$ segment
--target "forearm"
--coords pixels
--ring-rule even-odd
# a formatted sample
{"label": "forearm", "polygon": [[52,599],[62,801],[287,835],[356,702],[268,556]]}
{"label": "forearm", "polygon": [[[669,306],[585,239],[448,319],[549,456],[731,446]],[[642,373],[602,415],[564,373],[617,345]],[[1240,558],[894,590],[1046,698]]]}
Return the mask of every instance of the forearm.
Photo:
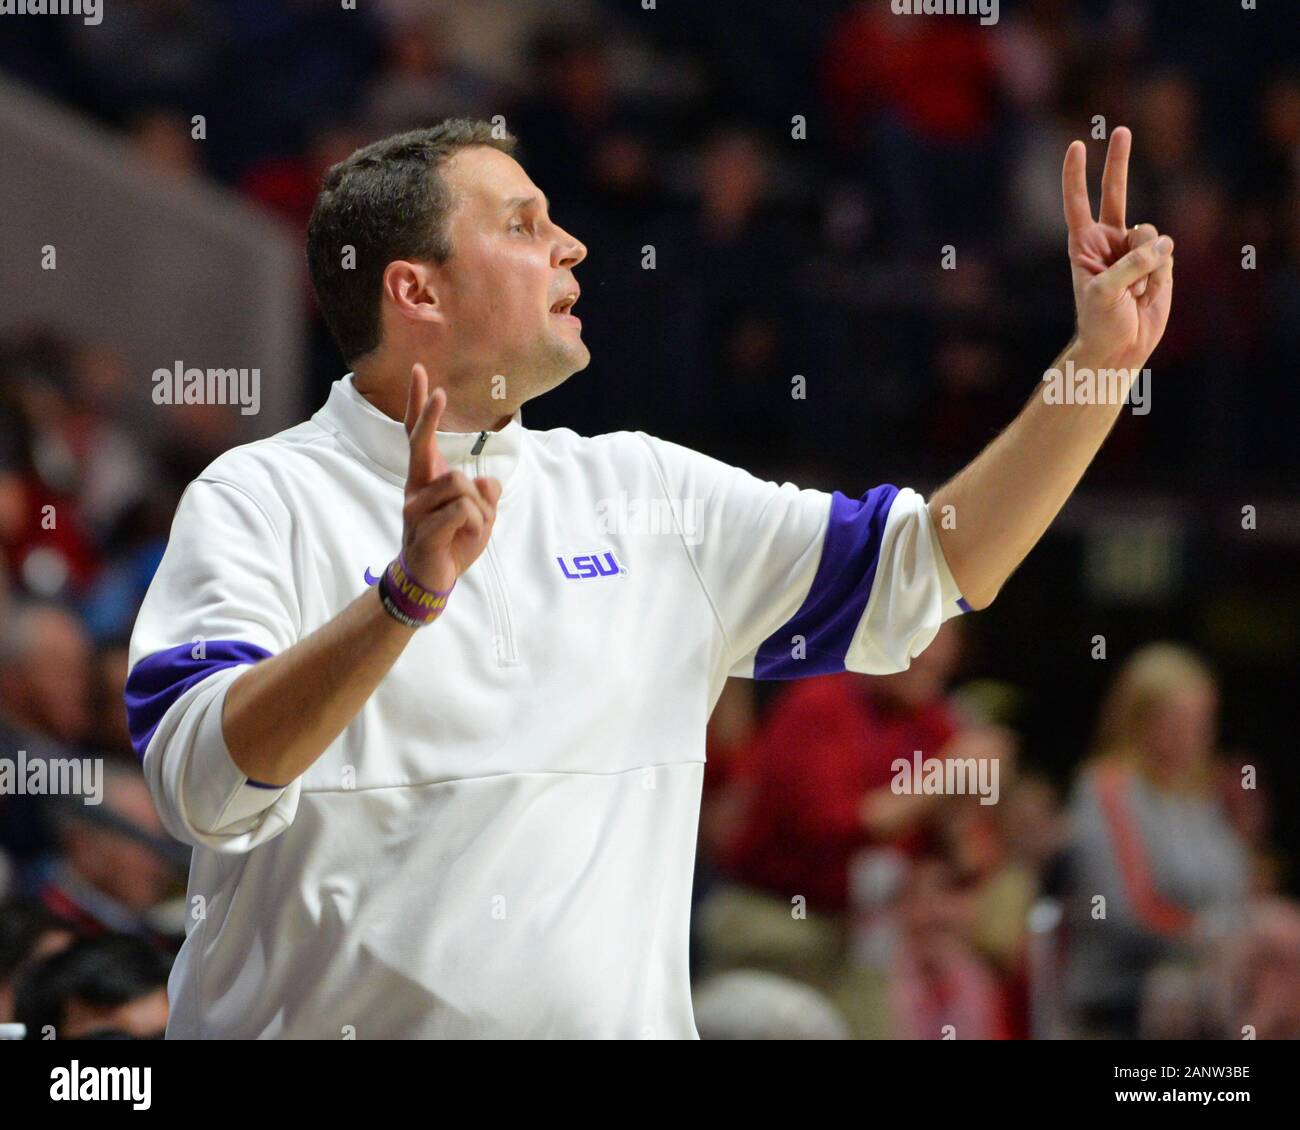
{"label": "forearm", "polygon": [[282,653],[256,664],[232,683],[225,700],[222,724],[224,739],[233,761],[251,780],[272,785],[286,785],[306,770],[353,719],[401,654],[415,630],[402,625],[386,612],[372,588],[346,607],[339,615]]}
{"label": "forearm", "polygon": [[[986,607],[1046,530],[1077,485],[1118,418],[1124,403],[1092,404],[1047,403],[1041,384],[1013,422],[972,462],[931,497],[929,506],[947,563],[962,594],[974,609]],[[1072,360],[1075,368],[1106,368],[1107,362],[1082,355],[1077,342],[1072,342],[1054,364],[1061,370]]]}

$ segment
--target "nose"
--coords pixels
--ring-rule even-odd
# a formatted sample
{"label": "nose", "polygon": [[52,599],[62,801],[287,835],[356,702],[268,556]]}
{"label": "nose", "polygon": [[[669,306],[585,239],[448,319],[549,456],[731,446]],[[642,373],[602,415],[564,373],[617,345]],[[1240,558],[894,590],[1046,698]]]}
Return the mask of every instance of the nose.
{"label": "nose", "polygon": [[575,267],[587,257],[587,249],[583,243],[563,229],[557,227],[557,237],[553,254],[554,265],[558,267],[571,268]]}

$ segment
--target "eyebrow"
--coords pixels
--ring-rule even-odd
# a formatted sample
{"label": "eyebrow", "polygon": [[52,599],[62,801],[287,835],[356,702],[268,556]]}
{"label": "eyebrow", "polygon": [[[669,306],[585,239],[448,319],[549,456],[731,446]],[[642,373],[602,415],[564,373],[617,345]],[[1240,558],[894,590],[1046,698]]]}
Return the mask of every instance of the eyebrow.
{"label": "eyebrow", "polygon": [[[526,196],[522,197],[513,197],[508,199],[502,207],[502,211],[513,211],[521,207],[537,203],[539,197],[535,196]],[[544,210],[549,211],[549,202],[543,194],[541,201]]]}

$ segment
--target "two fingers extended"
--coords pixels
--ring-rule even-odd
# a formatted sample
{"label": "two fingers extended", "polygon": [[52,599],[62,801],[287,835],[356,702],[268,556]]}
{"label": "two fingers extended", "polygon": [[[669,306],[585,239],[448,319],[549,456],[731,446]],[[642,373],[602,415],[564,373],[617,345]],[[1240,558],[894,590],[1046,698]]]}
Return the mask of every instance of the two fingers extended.
{"label": "two fingers extended", "polygon": [[[1131,148],[1131,132],[1125,127],[1118,127],[1113,131],[1108,147],[1102,178],[1101,206],[1098,219],[1101,224],[1122,229],[1125,225],[1128,167]],[[1086,179],[1086,147],[1082,141],[1075,140],[1067,149],[1062,174],[1062,189],[1065,216],[1068,228],[1077,233],[1094,222]]]}

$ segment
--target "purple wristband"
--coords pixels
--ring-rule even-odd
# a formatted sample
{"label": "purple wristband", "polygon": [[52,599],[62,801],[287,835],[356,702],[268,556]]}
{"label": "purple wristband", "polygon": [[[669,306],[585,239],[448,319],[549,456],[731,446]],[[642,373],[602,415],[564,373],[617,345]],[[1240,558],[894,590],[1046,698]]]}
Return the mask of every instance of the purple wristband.
{"label": "purple wristband", "polygon": [[445,591],[428,589],[411,577],[402,553],[388,565],[381,579],[380,596],[387,610],[400,620],[416,627],[426,625],[439,617],[445,609],[449,595],[454,587]]}

